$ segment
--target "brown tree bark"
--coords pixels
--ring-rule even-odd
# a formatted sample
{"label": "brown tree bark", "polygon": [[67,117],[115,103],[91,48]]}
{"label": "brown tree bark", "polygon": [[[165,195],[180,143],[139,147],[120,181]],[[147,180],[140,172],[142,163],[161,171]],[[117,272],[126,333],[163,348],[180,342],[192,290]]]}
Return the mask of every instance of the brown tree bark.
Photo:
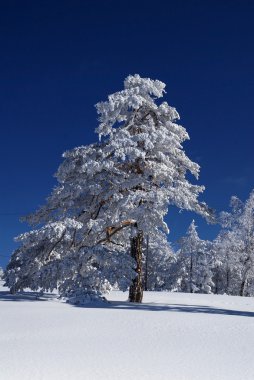
{"label": "brown tree bark", "polygon": [[244,279],[241,283],[240,290],[239,296],[240,294],[240,296],[244,296],[245,287],[246,281],[246,279]]}
{"label": "brown tree bark", "polygon": [[135,259],[136,263],[136,267],[135,270],[137,274],[134,280],[133,280],[129,290],[129,302],[132,302],[141,303],[143,298],[143,294],[142,273],[142,250],[143,236],[143,232],[139,231],[137,235],[135,237],[131,238],[131,256]]}
{"label": "brown tree bark", "polygon": [[145,265],[144,282],[144,286],[143,286],[145,291],[149,290],[148,289],[148,275],[149,259],[149,237],[147,234],[146,239],[146,252]]}
{"label": "brown tree bark", "polygon": [[245,294],[245,286],[248,279],[248,273],[250,269],[250,255],[248,255],[244,262],[244,266],[245,268],[243,273],[242,280],[240,287],[240,296],[244,296]]}

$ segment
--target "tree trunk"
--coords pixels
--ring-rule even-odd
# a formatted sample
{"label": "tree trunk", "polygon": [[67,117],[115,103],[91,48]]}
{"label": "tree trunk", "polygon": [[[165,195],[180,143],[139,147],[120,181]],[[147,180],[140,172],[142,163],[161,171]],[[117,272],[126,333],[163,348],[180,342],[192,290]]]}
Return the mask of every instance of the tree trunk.
{"label": "tree trunk", "polygon": [[143,234],[140,230],[136,236],[131,238],[131,256],[135,259],[136,263],[136,267],[135,270],[137,274],[134,280],[133,280],[129,290],[129,302],[134,302],[141,303],[142,301],[143,295],[142,274],[142,252]]}
{"label": "tree trunk", "polygon": [[215,285],[214,290],[214,294],[218,294],[218,281],[219,283],[218,275],[219,274],[215,273],[215,278],[214,283]]}
{"label": "tree trunk", "polygon": [[240,296],[244,296],[245,287],[246,279],[244,279],[241,283],[240,290],[239,296],[240,294]]}
{"label": "tree trunk", "polygon": [[146,241],[146,256],[145,267],[144,284],[144,290],[147,291],[148,289],[148,270],[149,264],[148,266],[149,256],[149,237],[147,234]]}
{"label": "tree trunk", "polygon": [[248,279],[248,275],[250,267],[249,264],[250,260],[250,256],[248,256],[244,263],[245,268],[243,273],[242,280],[240,287],[240,296],[244,296],[245,290],[245,286]]}
{"label": "tree trunk", "polygon": [[226,294],[229,294],[229,270],[227,267],[226,278]]}
{"label": "tree trunk", "polygon": [[190,293],[193,293],[193,255],[191,251],[190,264],[190,284],[189,282]]}

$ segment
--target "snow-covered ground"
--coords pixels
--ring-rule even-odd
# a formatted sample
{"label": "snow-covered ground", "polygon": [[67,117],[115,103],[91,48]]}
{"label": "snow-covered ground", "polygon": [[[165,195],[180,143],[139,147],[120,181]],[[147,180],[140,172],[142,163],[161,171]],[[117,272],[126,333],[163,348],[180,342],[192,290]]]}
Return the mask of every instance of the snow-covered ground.
{"label": "snow-covered ground", "polygon": [[1,288],[0,297],[0,380],[7,380],[108,380],[134,380],[138,379],[175,380],[254,380],[254,298],[191,294],[145,292],[144,303],[140,305],[126,303],[127,293],[114,292],[108,297],[112,302],[102,307],[96,304],[88,307],[76,307],[59,301],[53,296],[36,299],[35,294],[30,292],[15,296],[9,295],[5,288]]}

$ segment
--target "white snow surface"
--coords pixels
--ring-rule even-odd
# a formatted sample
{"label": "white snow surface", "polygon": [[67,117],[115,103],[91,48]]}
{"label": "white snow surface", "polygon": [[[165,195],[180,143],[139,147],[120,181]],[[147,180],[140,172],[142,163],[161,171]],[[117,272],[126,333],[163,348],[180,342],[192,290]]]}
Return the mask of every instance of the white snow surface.
{"label": "white snow surface", "polygon": [[143,305],[126,303],[127,293],[113,291],[108,298],[110,303],[103,305],[96,303],[90,304],[85,307],[78,307],[59,301],[55,295],[49,295],[38,298],[34,292],[25,292],[19,295],[10,295],[5,288],[1,287],[0,298],[0,380],[98,380],[134,380],[138,379],[175,380],[253,380],[254,376],[254,299],[229,296],[224,296],[159,292],[145,292]]}

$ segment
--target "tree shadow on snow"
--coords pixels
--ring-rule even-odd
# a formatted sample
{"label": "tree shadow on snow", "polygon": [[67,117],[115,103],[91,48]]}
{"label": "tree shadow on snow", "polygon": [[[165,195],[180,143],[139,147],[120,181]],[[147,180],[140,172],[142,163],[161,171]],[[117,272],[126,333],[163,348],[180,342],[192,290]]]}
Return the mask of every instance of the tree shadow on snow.
{"label": "tree shadow on snow", "polygon": [[[143,311],[151,311],[176,312],[196,314],[209,314],[226,315],[233,316],[254,317],[254,312],[246,311],[234,310],[219,308],[208,306],[180,304],[170,304],[148,303],[143,303],[139,304],[135,303],[131,303],[127,301],[116,301],[94,302],[94,301],[83,305],[81,304],[68,304],[73,307],[77,307],[87,309],[93,308],[100,309],[122,310]],[[47,293],[42,295],[38,292],[26,291],[12,294],[8,291],[0,291],[0,301],[45,301],[49,300],[56,299],[56,295],[52,293]]]}
{"label": "tree shadow on snow", "polygon": [[49,293],[41,295],[39,292],[35,292],[29,291],[19,292],[15,294],[12,294],[8,291],[0,291],[0,301],[46,301],[50,299],[55,298],[55,295]]}
{"label": "tree shadow on snow", "polygon": [[106,302],[91,302],[87,304],[83,305],[71,305],[75,307],[86,308],[105,308],[118,310],[149,311],[177,312],[185,313],[198,314],[211,314],[224,315],[235,316],[254,317],[254,312],[246,311],[234,310],[219,308],[208,306],[195,305],[179,304],[165,304],[147,303],[137,304],[128,302],[120,301],[110,301]]}

